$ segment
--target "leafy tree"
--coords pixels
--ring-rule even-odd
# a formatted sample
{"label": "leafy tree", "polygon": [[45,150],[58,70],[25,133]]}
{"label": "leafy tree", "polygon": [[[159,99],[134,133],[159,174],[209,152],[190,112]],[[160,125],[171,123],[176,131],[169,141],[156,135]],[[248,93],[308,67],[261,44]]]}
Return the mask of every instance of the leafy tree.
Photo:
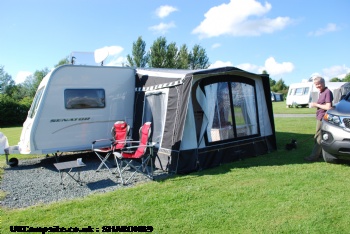
{"label": "leafy tree", "polygon": [[132,56],[131,56],[128,54],[127,56],[128,66],[133,67],[146,67],[148,60],[148,55],[146,52],[146,45],[145,41],[143,41],[141,36],[139,36],[136,42],[133,43],[132,52]]}
{"label": "leafy tree", "polygon": [[68,56],[64,58],[59,61],[58,64],[55,65],[55,67],[62,66],[60,65],[70,64],[69,60],[69,56]]}
{"label": "leafy tree", "polygon": [[27,77],[25,81],[23,82],[23,86],[26,91],[27,95],[33,98],[40,83],[45,76],[49,73],[49,69],[47,68],[43,68],[45,69],[35,71],[33,75]]}
{"label": "leafy tree", "polygon": [[167,68],[168,64],[166,60],[167,60],[167,42],[165,37],[160,37],[156,39],[150,49],[149,61],[148,62],[150,67],[157,68]]}
{"label": "leafy tree", "polygon": [[27,114],[28,111],[31,105],[23,101],[18,101],[11,97],[7,95],[0,94],[0,127],[8,126],[12,126],[16,125],[21,124],[25,121]]}
{"label": "leafy tree", "polygon": [[[146,45],[140,36],[137,41],[133,43],[133,51],[132,56],[128,55],[127,58],[129,66],[145,67],[147,63],[149,67],[158,68],[165,68],[188,69],[204,69],[209,67],[209,59],[207,56],[205,49],[198,45],[195,45],[190,53],[188,52],[188,48],[185,43],[179,48],[175,42],[168,44],[165,37],[160,37],[155,40],[150,48],[149,53],[146,53],[145,47]],[[143,61],[143,63],[137,63],[137,61]]]}
{"label": "leafy tree", "polygon": [[342,82],[342,79],[337,78],[339,77],[335,77],[329,80],[331,82]]}
{"label": "leafy tree", "polygon": [[194,70],[199,69],[205,69],[209,67],[210,63],[209,64],[209,59],[207,56],[205,49],[203,48],[199,45],[194,45],[194,46],[192,49],[192,50],[189,55],[189,68]]}
{"label": "leafy tree", "polygon": [[177,45],[176,47],[176,43],[172,42],[167,46],[166,57],[166,61],[165,67],[170,68],[178,68],[179,55]]}
{"label": "leafy tree", "polygon": [[285,84],[282,78],[281,79],[277,81],[275,85],[271,87],[271,90],[275,92],[280,92],[284,91],[288,89],[287,85]]}
{"label": "leafy tree", "polygon": [[5,72],[4,67],[5,66],[0,66],[0,93],[2,93],[6,94],[12,90],[15,85],[15,83],[12,78],[9,74]]}
{"label": "leafy tree", "polygon": [[350,73],[349,73],[344,77],[343,82],[350,82]]}
{"label": "leafy tree", "polygon": [[23,99],[27,97],[30,98],[29,96],[30,96],[28,91],[23,85],[23,83],[13,86],[9,92],[10,97],[11,97],[15,100],[20,102]]}
{"label": "leafy tree", "polygon": [[184,44],[183,44],[180,49],[178,55],[177,59],[178,58],[175,69],[176,68],[181,69],[186,69],[188,68],[189,60],[189,55],[187,46]]}

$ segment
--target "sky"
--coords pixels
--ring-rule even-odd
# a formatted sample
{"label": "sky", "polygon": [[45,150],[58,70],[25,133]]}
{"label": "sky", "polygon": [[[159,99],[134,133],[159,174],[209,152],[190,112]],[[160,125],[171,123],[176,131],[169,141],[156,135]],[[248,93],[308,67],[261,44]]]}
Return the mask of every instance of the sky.
{"label": "sky", "polygon": [[155,40],[160,37],[165,37],[168,44],[175,42],[179,47],[185,43],[190,50],[196,43],[205,49],[212,67],[232,66],[254,73],[260,73],[264,70],[268,72],[271,78],[277,81],[281,79],[288,85],[304,81],[315,75],[321,75],[327,80],[334,77],[343,78],[350,70],[350,27],[349,0],[228,0],[213,0],[209,1],[197,0],[132,0],[128,1],[122,0],[13,0],[0,2],[0,27],[1,31],[0,42],[0,64],[17,84],[23,82],[27,76],[45,68],[52,69],[60,60],[70,56],[72,52],[94,53],[96,51],[108,51],[109,55],[104,65],[112,65],[121,66],[126,63],[126,56],[132,53],[132,44],[141,36],[148,50]]}

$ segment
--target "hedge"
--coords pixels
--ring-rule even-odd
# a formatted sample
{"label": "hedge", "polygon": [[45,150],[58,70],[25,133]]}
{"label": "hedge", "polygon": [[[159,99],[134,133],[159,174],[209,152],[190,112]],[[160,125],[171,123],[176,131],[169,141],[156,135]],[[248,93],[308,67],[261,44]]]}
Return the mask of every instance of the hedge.
{"label": "hedge", "polygon": [[0,127],[15,126],[22,125],[26,119],[28,111],[30,107],[30,100],[26,99],[25,99],[20,102],[17,101],[12,98],[5,95],[0,95]]}

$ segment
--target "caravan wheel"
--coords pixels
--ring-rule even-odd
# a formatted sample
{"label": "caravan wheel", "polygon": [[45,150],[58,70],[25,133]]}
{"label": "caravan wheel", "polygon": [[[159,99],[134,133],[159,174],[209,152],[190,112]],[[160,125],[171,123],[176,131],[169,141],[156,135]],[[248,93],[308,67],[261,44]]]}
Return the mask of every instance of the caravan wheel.
{"label": "caravan wheel", "polygon": [[9,159],[9,166],[12,167],[16,167],[18,164],[18,159],[16,158],[13,158]]}

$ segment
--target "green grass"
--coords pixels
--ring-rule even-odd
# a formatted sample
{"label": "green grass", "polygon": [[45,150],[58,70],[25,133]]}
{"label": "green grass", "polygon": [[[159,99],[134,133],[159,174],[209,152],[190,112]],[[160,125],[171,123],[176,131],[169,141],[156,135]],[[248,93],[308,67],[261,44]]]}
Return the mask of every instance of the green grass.
{"label": "green grass", "polygon": [[18,142],[20,137],[21,129],[22,131],[22,126],[16,126],[14,127],[0,128],[0,132],[4,133],[7,138],[8,138],[9,144],[10,145],[16,145]]}
{"label": "green grass", "polygon": [[314,108],[300,108],[302,107],[297,108],[293,107],[291,108],[287,108],[286,106],[286,102],[284,101],[282,102],[273,102],[273,110],[274,114],[314,114],[316,113],[316,109]]}
{"label": "green grass", "polygon": [[[215,168],[181,176],[175,176],[163,181],[154,181],[129,188],[121,189],[103,194],[97,194],[71,201],[66,201],[26,208],[10,210],[4,208],[0,211],[2,228],[1,233],[10,233],[9,227],[15,225],[41,226],[82,227],[90,226],[94,228],[105,226],[132,225],[152,225],[155,233],[348,233],[350,229],[350,187],[349,167],[345,165],[333,165],[322,162],[312,163],[305,163],[303,158],[309,154],[313,143],[311,139],[315,128],[315,118],[307,117],[297,121],[293,118],[275,118],[278,150],[269,154],[227,164]],[[283,146],[292,138],[296,138],[299,142],[297,150],[285,151]]]}

